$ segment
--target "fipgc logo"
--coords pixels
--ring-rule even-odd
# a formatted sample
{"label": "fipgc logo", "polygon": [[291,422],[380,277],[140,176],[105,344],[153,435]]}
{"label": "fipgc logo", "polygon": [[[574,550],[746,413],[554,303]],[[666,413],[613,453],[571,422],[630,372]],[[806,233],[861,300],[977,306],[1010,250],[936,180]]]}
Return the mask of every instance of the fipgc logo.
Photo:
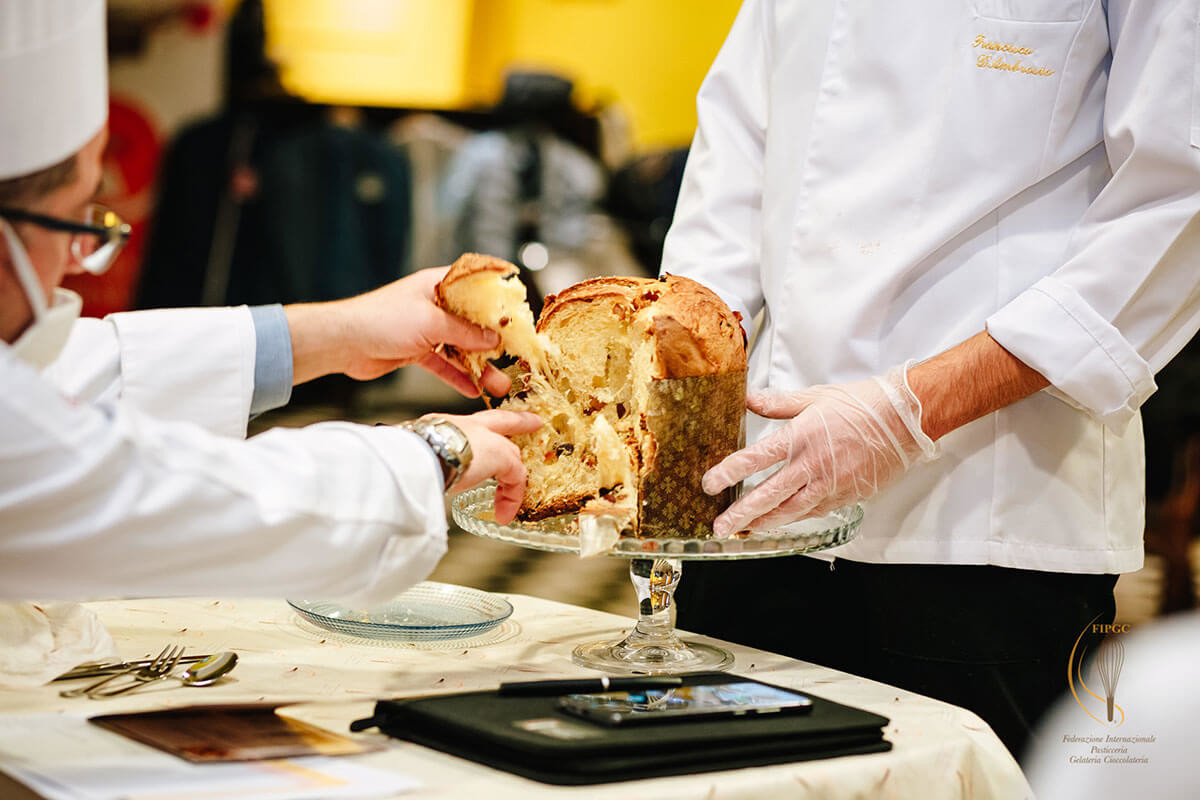
{"label": "fipgc logo", "polygon": [[[1068,669],[1070,689],[1075,700],[1087,715],[1105,727],[1119,727],[1125,722],[1125,712],[1116,701],[1118,684],[1124,660],[1124,645],[1120,635],[1128,633],[1128,624],[1100,624],[1098,615],[1081,632],[1072,649]],[[1090,652],[1093,656],[1089,662],[1087,657]]]}

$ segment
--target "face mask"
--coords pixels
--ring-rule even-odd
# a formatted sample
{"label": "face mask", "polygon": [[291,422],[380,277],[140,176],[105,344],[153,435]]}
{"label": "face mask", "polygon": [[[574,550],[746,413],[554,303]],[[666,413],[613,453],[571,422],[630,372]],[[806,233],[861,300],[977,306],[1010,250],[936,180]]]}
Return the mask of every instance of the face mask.
{"label": "face mask", "polygon": [[61,288],[54,289],[53,305],[47,306],[41,286],[23,245],[9,224],[0,218],[0,228],[7,242],[10,258],[19,282],[34,312],[34,320],[12,345],[18,358],[39,369],[45,368],[57,358],[65,345],[75,322],[81,314],[82,298],[77,293]]}

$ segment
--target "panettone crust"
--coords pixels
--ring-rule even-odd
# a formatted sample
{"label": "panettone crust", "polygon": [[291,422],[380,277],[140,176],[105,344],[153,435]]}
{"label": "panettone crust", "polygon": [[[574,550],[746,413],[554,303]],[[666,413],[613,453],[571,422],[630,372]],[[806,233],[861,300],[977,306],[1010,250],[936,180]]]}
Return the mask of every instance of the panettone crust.
{"label": "panettone crust", "polygon": [[586,280],[572,285],[556,294],[548,295],[544,300],[542,313],[538,321],[539,329],[563,305],[574,300],[586,299],[605,294],[614,294],[631,301],[638,291],[646,285],[656,283],[653,279],[629,276],[607,276]]}
{"label": "panettone crust", "polygon": [[590,493],[558,497],[554,501],[533,507],[523,507],[518,511],[517,518],[522,521],[533,522],[569,513],[576,513],[589,501],[594,499],[595,495]]}
{"label": "panettone crust", "polygon": [[437,285],[435,289],[435,296],[438,304],[446,308],[447,299],[446,290],[456,282],[474,274],[491,271],[503,275],[511,273],[518,274],[519,270],[515,265],[503,259],[483,254],[473,253],[465,253],[454,262],[447,273]]}
{"label": "panettone crust", "polygon": [[[698,282],[681,276],[664,275],[669,290],[658,299],[655,308],[656,316],[667,316],[673,318],[692,334],[708,361],[715,367],[709,374],[740,371],[746,368],[745,340],[739,319],[713,291]],[[673,377],[692,377],[687,374]]]}
{"label": "panettone crust", "polygon": [[[500,258],[476,253],[465,253],[456,260],[434,290],[435,304],[451,313],[470,318],[461,304],[453,296],[458,285],[469,278],[484,273],[494,273],[501,279],[516,279],[520,272],[516,266]],[[503,355],[503,345],[491,351],[468,352],[450,344],[443,344],[439,348],[443,355],[470,375],[485,402],[490,405],[479,381],[490,360]]]}
{"label": "panettone crust", "polygon": [[566,312],[573,303],[593,303],[603,299],[626,301],[631,315],[650,307],[645,330],[655,341],[663,371],[658,378],[679,378],[738,371],[746,368],[745,342],[739,319],[710,289],[691,279],[668,274],[659,279],[622,276],[602,277],[583,281],[547,298],[536,329],[541,333],[550,326],[555,316]]}

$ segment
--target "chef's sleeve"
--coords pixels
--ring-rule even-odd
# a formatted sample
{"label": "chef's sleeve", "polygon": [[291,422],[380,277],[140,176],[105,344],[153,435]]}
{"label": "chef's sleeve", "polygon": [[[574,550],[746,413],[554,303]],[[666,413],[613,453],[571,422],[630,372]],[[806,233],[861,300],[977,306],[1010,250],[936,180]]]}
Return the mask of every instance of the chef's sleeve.
{"label": "chef's sleeve", "polygon": [[115,313],[100,319],[79,319],[62,353],[44,374],[66,395],[82,402],[125,402],[164,420],[193,422],[221,435],[243,438],[250,415],[285,404],[290,397],[292,366],[290,333],[282,306],[169,309]]}
{"label": "chef's sleeve", "polygon": [[329,422],[298,429],[276,428],[245,441],[214,434],[193,423],[158,419],[127,402],[73,404],[9,352],[0,352],[0,375],[7,389],[0,397],[0,518],[0,597],[9,598],[76,599],[103,596],[234,596],[353,597],[366,604],[382,601],[427,576],[445,550],[447,529],[441,471],[434,455],[421,438],[401,429]]}
{"label": "chef's sleeve", "polygon": [[1156,388],[1153,377],[1189,340],[1200,325],[1200,78],[1200,2],[1194,1],[1110,0],[1108,10],[1112,58],[1107,82],[1103,137],[1113,175],[1075,227],[1061,266],[987,319],[987,330],[1000,344],[1049,380],[1055,393],[1119,432]]}
{"label": "chef's sleeve", "polygon": [[293,355],[290,331],[286,314],[281,304],[251,306],[250,311],[255,333],[254,387],[250,407],[251,416],[286,405],[290,401],[293,382]]}

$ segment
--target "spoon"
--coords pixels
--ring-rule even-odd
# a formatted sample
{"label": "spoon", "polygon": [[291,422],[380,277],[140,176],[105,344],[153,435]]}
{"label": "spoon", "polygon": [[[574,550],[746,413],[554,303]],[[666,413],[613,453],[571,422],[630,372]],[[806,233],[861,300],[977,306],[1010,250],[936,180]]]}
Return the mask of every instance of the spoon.
{"label": "spoon", "polygon": [[179,679],[184,686],[194,686],[198,687],[207,686],[215,682],[236,666],[238,659],[237,653],[230,651],[224,651],[212,655],[188,667]]}

